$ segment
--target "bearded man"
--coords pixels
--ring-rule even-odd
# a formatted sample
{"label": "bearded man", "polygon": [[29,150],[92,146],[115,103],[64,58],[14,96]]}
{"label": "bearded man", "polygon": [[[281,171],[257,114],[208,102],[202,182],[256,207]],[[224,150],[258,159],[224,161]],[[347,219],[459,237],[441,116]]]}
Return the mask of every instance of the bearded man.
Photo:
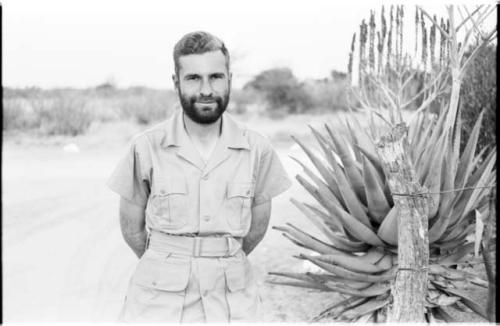
{"label": "bearded man", "polygon": [[121,196],[119,212],[121,228],[124,239],[140,260],[130,281],[120,319],[124,321],[209,322],[251,321],[258,316],[259,297],[256,281],[247,257],[263,238],[269,222],[272,198],[288,189],[291,183],[274,149],[266,138],[239,125],[225,111],[229,101],[231,84],[230,59],[228,51],[220,39],[206,32],[194,32],[186,35],[176,44],[173,52],[175,72],[172,78],[183,110],[176,111],[171,118],[135,137],[129,151],[119,164],[108,182],[108,186]]}

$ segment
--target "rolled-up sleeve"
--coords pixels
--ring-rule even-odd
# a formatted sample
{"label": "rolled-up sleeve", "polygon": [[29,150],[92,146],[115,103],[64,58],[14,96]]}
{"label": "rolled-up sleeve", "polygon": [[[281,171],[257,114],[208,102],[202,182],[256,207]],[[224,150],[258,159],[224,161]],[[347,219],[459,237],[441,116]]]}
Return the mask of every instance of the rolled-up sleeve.
{"label": "rolled-up sleeve", "polygon": [[147,173],[147,159],[145,159],[145,153],[141,154],[136,143],[133,143],[124,157],[120,161],[107,182],[107,186],[113,191],[134,204],[141,206],[146,206],[150,191],[150,186],[149,173]]}
{"label": "rolled-up sleeve", "polygon": [[262,150],[262,154],[259,161],[259,166],[256,178],[255,193],[254,201],[253,205],[256,206],[268,201],[282,193],[291,187],[292,183],[288,175],[281,162],[277,153],[268,141],[265,141]]}

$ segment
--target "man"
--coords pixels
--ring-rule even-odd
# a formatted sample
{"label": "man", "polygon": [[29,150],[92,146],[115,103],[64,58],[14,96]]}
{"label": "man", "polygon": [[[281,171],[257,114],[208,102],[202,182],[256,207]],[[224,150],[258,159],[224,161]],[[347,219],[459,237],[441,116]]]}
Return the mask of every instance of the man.
{"label": "man", "polygon": [[258,134],[239,126],[225,111],[229,100],[231,79],[229,54],[223,42],[207,32],[196,32],[185,35],[176,45],[174,51],[175,72],[173,80],[182,108],[167,121],[135,137],[129,152],[119,164],[108,182],[109,187],[121,196],[119,211],[122,233],[126,242],[140,259],[130,282],[121,316],[122,321],[216,322],[247,321],[256,318],[259,300],[256,283],[247,256],[263,238],[269,222],[272,198],[289,188],[291,183],[269,141]]}

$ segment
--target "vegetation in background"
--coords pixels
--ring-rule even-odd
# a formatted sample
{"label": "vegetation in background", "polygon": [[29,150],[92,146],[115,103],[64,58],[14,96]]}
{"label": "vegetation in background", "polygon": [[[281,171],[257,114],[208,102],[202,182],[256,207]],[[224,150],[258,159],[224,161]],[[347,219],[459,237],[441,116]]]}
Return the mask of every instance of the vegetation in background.
{"label": "vegetation in background", "polygon": [[[496,146],[496,107],[497,103],[496,70],[496,46],[487,46],[477,56],[465,73],[461,91],[460,102],[460,108],[463,119],[462,142],[462,150],[465,146],[465,139],[469,138],[474,124],[482,110],[484,110],[484,115],[483,124],[478,143],[478,152],[487,146]],[[470,50],[466,55],[470,55]]]}
{"label": "vegetation in background", "polygon": [[177,98],[174,92],[169,90],[158,90],[142,87],[133,87],[125,89],[119,89],[110,84],[102,84],[95,88],[83,89],[55,89],[43,90],[39,88],[27,88],[21,89],[3,88],[3,130],[32,130],[43,135],[67,135],[74,136],[85,133],[92,123],[122,120],[129,120],[139,124],[150,124],[163,120],[172,113],[177,103]]}

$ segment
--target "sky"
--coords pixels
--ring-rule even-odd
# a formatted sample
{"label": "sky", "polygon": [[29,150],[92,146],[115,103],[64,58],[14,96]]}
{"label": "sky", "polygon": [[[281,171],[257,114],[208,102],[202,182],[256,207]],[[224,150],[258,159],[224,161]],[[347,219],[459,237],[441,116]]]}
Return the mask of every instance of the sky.
{"label": "sky", "polygon": [[[233,86],[240,87],[262,70],[277,67],[289,67],[299,79],[328,77],[332,69],[346,72],[352,34],[358,30],[361,20],[369,18],[370,8],[379,11],[382,2],[315,0],[191,0],[174,1],[146,0],[140,1],[122,0],[2,0],[3,20],[2,32],[3,40],[3,85],[10,87],[91,87],[107,81],[112,81],[120,87],[143,86],[158,88],[172,88],[171,76],[173,72],[172,50],[176,42],[186,33],[196,30],[204,30],[222,38],[232,55]],[[418,3],[431,13],[444,13],[444,1],[427,1]],[[413,10],[415,2],[408,10]]]}

